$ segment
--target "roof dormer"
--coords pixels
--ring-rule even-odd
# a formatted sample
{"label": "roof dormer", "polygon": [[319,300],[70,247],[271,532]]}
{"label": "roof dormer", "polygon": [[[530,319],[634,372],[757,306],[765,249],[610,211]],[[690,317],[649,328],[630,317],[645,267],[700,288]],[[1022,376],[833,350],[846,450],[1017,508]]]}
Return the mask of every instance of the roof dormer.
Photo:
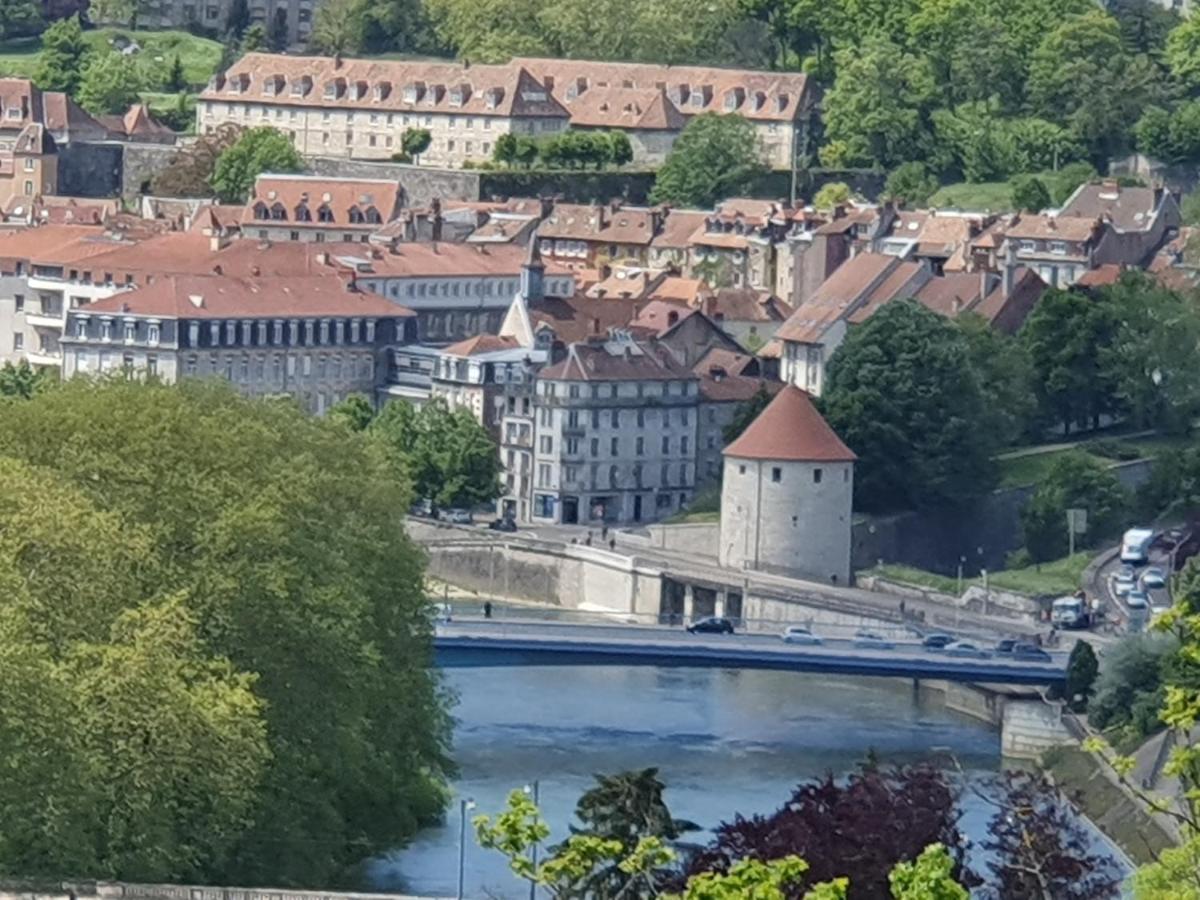
{"label": "roof dormer", "polygon": [[360,101],[366,98],[369,88],[368,82],[362,80],[358,80],[353,83],[352,90],[352,99],[356,101]]}
{"label": "roof dormer", "polygon": [[406,84],[403,90],[403,98],[405,103],[418,103],[424,96],[426,92],[426,85],[424,81],[415,81]]}
{"label": "roof dormer", "polygon": [[753,93],[751,105],[754,112],[762,111],[765,107],[767,98],[765,92],[761,91],[757,91]]}
{"label": "roof dormer", "polygon": [[730,112],[737,110],[745,100],[745,90],[741,87],[735,87],[725,91],[723,102],[723,107],[725,111]]}
{"label": "roof dormer", "polygon": [[584,77],[578,77],[573,79],[567,84],[565,96],[568,101],[576,99],[586,91],[588,86],[588,79]]}
{"label": "roof dormer", "polygon": [[346,89],[346,82],[344,78],[334,78],[325,83],[323,91],[323,99],[330,100],[334,100],[339,99],[344,96]]}
{"label": "roof dormer", "polygon": [[392,85],[390,81],[381,81],[374,84],[372,96],[374,101],[379,102],[387,99],[390,95],[392,89]]}
{"label": "roof dormer", "polygon": [[503,99],[504,95],[504,88],[496,86],[488,89],[484,94],[485,106],[489,109],[493,109],[497,108]]}
{"label": "roof dormer", "polygon": [[291,82],[291,87],[290,92],[292,96],[302,97],[311,92],[313,83],[311,76],[305,75]]}
{"label": "roof dormer", "polygon": [[286,85],[286,80],[282,74],[274,74],[269,76],[264,80],[262,91],[265,96],[274,96],[283,93]]}
{"label": "roof dormer", "polygon": [[451,86],[449,93],[449,101],[452,106],[461,107],[467,102],[471,95],[471,84],[464,82]]}
{"label": "roof dormer", "polygon": [[787,109],[790,102],[790,96],[786,93],[781,93],[775,96],[775,111],[778,113],[782,113]]}
{"label": "roof dormer", "polygon": [[699,85],[697,86],[692,86],[690,93],[690,105],[694,108],[702,108],[708,105],[711,100],[712,94],[712,85]]}

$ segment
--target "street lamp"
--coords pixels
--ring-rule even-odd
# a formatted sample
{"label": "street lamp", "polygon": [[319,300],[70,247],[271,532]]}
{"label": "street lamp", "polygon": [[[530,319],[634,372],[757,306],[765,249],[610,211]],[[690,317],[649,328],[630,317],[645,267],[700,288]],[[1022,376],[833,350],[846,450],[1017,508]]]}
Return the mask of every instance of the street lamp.
{"label": "street lamp", "polygon": [[[530,900],[536,900],[536,886],[537,888],[536,876],[538,861],[539,844],[535,841],[532,846],[531,851],[532,872],[535,878],[530,880],[529,895]],[[524,786],[524,792],[531,797],[535,807],[539,804],[539,793],[540,783],[536,778],[532,783]]]}
{"label": "street lamp", "polygon": [[465,854],[466,840],[466,822],[467,812],[475,808],[475,802],[471,797],[460,800],[460,826],[458,858],[457,900],[463,900],[464,894]]}

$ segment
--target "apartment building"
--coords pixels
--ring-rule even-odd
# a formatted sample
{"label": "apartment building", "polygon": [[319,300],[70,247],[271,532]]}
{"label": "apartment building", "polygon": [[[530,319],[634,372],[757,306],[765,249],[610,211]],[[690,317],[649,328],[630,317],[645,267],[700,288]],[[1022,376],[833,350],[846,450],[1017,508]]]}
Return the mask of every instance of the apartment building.
{"label": "apartment building", "polygon": [[402,208],[402,193],[398,180],[356,179],[290,174],[263,174],[256,179],[252,194],[243,211],[239,228],[243,236],[261,240],[282,241],[365,243],[383,226],[397,218]]}
{"label": "apartment building", "polygon": [[[659,520],[687,505],[694,494],[698,388],[698,376],[677,360],[673,350],[655,342],[638,342],[619,331],[568,346],[561,357],[539,371],[533,390],[533,423],[527,435],[532,463],[527,493],[519,489],[524,483],[519,465],[500,502],[501,513],[539,523],[636,522]],[[502,426],[514,425],[516,444],[522,427],[529,428],[529,416],[506,413]]]}
{"label": "apartment building", "polygon": [[630,138],[636,164],[661,162],[690,117],[707,111],[742,115],[754,124],[767,164],[786,169],[805,145],[815,104],[813,90],[804,74],[677,66],[520,58],[503,65],[297,57],[250,52],[212,81],[197,102],[197,129],[203,133],[229,122],[245,125],[271,124],[288,134],[302,154],[385,160],[400,150],[400,138],[408,128],[428,128],[433,142],[417,161],[421,164],[452,166],[490,158],[498,136],[510,133],[545,135],[571,128],[624,130]]}
{"label": "apartment building", "polygon": [[68,311],[66,329],[61,341],[64,352],[64,376],[117,370],[136,371],[171,382],[186,378],[223,376],[248,396],[289,396],[317,415],[354,392],[372,397],[384,371],[386,347],[407,340],[411,312],[358,287],[353,279],[331,273],[322,277],[241,278],[222,275],[166,276],[116,296]]}

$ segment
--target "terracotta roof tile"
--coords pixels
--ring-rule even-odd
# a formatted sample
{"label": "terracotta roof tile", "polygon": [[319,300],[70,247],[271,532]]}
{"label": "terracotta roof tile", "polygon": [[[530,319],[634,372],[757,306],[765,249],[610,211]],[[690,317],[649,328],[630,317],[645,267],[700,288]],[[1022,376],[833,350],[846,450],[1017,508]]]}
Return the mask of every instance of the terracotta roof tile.
{"label": "terracotta roof tile", "polygon": [[594,335],[607,334],[610,329],[625,327],[636,313],[638,301],[619,299],[594,300],[580,295],[570,298],[546,298],[529,304],[529,317],[535,333],[539,328],[552,328],[557,340],[570,344],[583,341]]}
{"label": "terracotta roof tile", "polygon": [[811,343],[819,341],[827,328],[847,313],[854,303],[861,299],[901,262],[898,258],[877,253],[863,253],[841,264],[811,296],[797,307],[776,333],[776,337],[785,340]]}
{"label": "terracotta roof tile", "polygon": [[158,278],[151,284],[121,293],[89,305],[87,313],[128,313],[139,315],[185,318],[329,317],[405,317],[414,315],[411,311],[370,292],[349,289],[346,278],[331,274],[326,277],[289,277],[249,278],[211,275],[195,276],[186,275]]}
{"label": "terracotta roof tile", "polygon": [[793,385],[787,385],[779,393],[737,439],[724,450],[725,457],[803,462],[853,462],[857,457],[841,440],[816,409],[808,394]]}
{"label": "terracotta roof tile", "polygon": [[488,334],[480,334],[456,343],[444,348],[440,352],[446,355],[460,357],[469,357],[504,350],[519,349],[520,345],[515,338]]}
{"label": "terracotta roof tile", "polygon": [[1146,231],[1153,225],[1155,212],[1158,207],[1158,199],[1154,188],[1142,187],[1121,187],[1113,180],[1097,183],[1085,183],[1077,189],[1060,211],[1060,216],[1093,219],[1107,217],[1117,229],[1127,232]]}
{"label": "terracotta roof tile", "polygon": [[1007,230],[1005,237],[1015,239],[1028,239],[1059,240],[1071,242],[1084,242],[1092,238],[1099,227],[1098,217],[1057,216],[1047,215],[1021,215]]}
{"label": "terracotta roof tile", "polygon": [[[259,223],[278,226],[281,222],[292,228],[342,228],[375,229],[395,218],[402,207],[401,188],[397,180],[330,178],[319,176],[287,174],[259,175],[256,180],[252,196],[244,208],[241,225],[246,228]],[[320,221],[320,211],[326,208],[331,216],[330,221]],[[356,222],[349,217],[354,209],[364,217]],[[309,220],[299,219],[301,209],[307,213]],[[278,210],[282,211],[283,219],[273,218]]]}
{"label": "terracotta roof tile", "polygon": [[659,233],[651,240],[654,248],[686,250],[690,245],[690,239],[698,229],[702,229],[707,218],[711,214],[701,211],[671,209],[667,212]]}
{"label": "terracotta roof tile", "polygon": [[612,381],[617,380],[694,380],[695,376],[692,371],[681,363],[670,349],[656,342],[611,341],[605,342],[571,344],[565,359],[540,371],[539,378],[550,380]]}
{"label": "terracotta roof tile", "polygon": [[793,313],[791,307],[768,291],[751,288],[723,288],[718,290],[712,298],[705,303],[705,311],[715,319],[737,322],[745,321],[762,322],[783,322]]}

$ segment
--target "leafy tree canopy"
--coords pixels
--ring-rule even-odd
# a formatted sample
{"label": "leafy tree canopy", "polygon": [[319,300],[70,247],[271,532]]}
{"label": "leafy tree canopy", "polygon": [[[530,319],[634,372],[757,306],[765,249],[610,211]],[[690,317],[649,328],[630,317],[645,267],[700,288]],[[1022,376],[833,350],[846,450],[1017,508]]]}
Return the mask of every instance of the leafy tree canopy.
{"label": "leafy tree canopy", "polygon": [[105,52],[93,56],[81,75],[77,99],[82,106],[93,114],[123,114],[134,103],[138,101],[143,86],[138,69],[120,54],[115,52]]}
{"label": "leafy tree canopy", "polygon": [[81,379],[4,406],[0,430],[0,618],[0,784],[7,814],[0,823],[0,868],[40,877],[81,871],[105,878],[203,883],[328,885],[365,857],[393,846],[438,817],[444,804],[449,724],[436,675],[429,669],[430,637],[420,555],[403,532],[409,489],[370,440],[282,403],[240,398],[229,386],[191,382],[180,385]]}
{"label": "leafy tree canopy", "polygon": [[1128,506],[1128,496],[1110,468],[1083,453],[1070,452],[1058,456],[1021,513],[1025,546],[1035,563],[1064,557],[1068,550],[1067,509],[1079,508],[1087,511],[1087,531],[1076,539],[1077,546],[1086,546],[1090,541],[1109,536],[1117,529]]}
{"label": "leafy tree canopy", "polygon": [[220,125],[215,132],[198,135],[194,141],[178,150],[166,167],[156,174],[151,183],[151,189],[156,195],[175,197],[208,197],[212,195],[211,180],[218,160],[225,151],[235,145],[243,132],[242,127],[232,124]]}
{"label": "leafy tree canopy", "polygon": [[89,49],[83,37],[79,16],[77,14],[53,23],[42,35],[42,47],[33,77],[36,84],[44,90],[65,92],[73,95],[78,88]]}
{"label": "leafy tree canopy", "polygon": [[243,202],[249,194],[257,177],[264,173],[280,173],[301,171],[304,162],[287,136],[274,128],[263,126],[244,131],[233,145],[221,152],[216,161],[211,179],[212,188],[224,202]]}
{"label": "leafy tree canopy", "polygon": [[1013,208],[1019,211],[1025,211],[1037,213],[1051,205],[1051,200],[1049,192],[1045,184],[1040,178],[1031,175],[1019,176],[1012,181],[1012,200]]}
{"label": "leafy tree canopy", "polygon": [[904,508],[960,503],[989,489],[997,476],[992,458],[1000,437],[988,429],[992,414],[986,409],[980,375],[972,364],[970,348],[962,331],[945,318],[910,300],[888,303],[863,324],[851,330],[830,361],[821,408],[833,428],[859,457],[855,478],[856,498],[863,508]]}
{"label": "leafy tree canopy", "polygon": [[740,116],[704,113],[690,120],[676,141],[663,166],[659,169],[651,195],[651,202],[710,209],[718,200],[744,193],[762,174],[757,135],[749,121]]}
{"label": "leafy tree canopy", "polygon": [[887,197],[900,204],[911,207],[924,207],[930,198],[938,189],[939,185],[937,178],[930,173],[928,168],[923,162],[914,161],[901,164],[890,173],[885,184],[885,193]]}

